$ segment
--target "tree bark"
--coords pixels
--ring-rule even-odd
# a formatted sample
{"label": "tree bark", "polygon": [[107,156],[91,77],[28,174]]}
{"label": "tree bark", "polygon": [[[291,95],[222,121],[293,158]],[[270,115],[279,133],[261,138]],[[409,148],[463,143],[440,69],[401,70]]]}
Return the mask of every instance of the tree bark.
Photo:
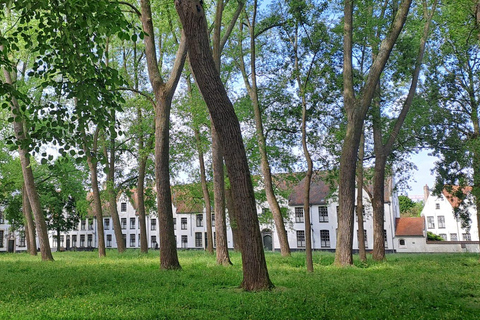
{"label": "tree bark", "polygon": [[361,262],[367,262],[366,254],[365,241],[364,229],[363,216],[363,198],[364,176],[363,174],[364,170],[363,164],[364,158],[364,151],[365,137],[363,132],[361,136],[357,166],[357,209],[356,209],[358,224],[358,241],[359,257]]}
{"label": "tree bark", "polygon": [[176,0],[175,5],[186,35],[190,62],[198,85],[207,105],[216,130],[223,146],[230,146],[223,150],[233,194],[235,198],[235,206],[238,211],[238,223],[241,241],[243,276],[242,288],[249,291],[270,289],[273,285],[270,281],[265,259],[255,203],[254,192],[239,123],[231,102],[228,97],[215,65],[209,43],[205,14],[201,2],[196,0]]}
{"label": "tree bark", "polygon": [[206,179],[204,156],[202,148],[200,136],[200,132],[198,128],[194,128],[194,132],[197,146],[199,162],[200,170],[202,191],[205,205],[206,215],[207,238],[207,242],[206,251],[212,254],[214,253],[213,244],[212,226],[211,211],[211,205],[209,192]]}
{"label": "tree bark", "polygon": [[93,151],[88,148],[87,140],[85,132],[82,133],[83,137],[83,145],[84,151],[87,156],[87,163],[89,168],[90,174],[91,183],[93,200],[93,209],[94,215],[97,221],[98,251],[100,259],[101,258],[106,256],[104,231],[103,224],[103,218],[101,202],[100,193],[98,185],[98,181],[97,164],[96,160],[93,156],[94,152],[98,149],[96,147],[98,132],[97,128],[93,140]]}
{"label": "tree bark", "polygon": [[[256,12],[257,2],[254,0],[252,22],[248,21],[250,40],[250,80],[249,80],[243,60],[243,54],[241,54],[240,61],[240,67],[244,80],[245,85],[249,94],[253,106],[256,129],[256,135],[258,147],[261,158],[261,169],[263,177],[263,182],[267,200],[275,223],[275,227],[279,242],[282,256],[291,256],[285,224],[281,212],[280,206],[278,202],[273,188],[272,175],[266,148],[266,141],[264,133],[262,116],[259,103],[256,75],[255,25],[256,21]],[[241,40],[239,44],[242,53]]]}
{"label": "tree bark", "polygon": [[151,9],[150,0],[141,0],[141,9],[142,13],[141,17],[143,30],[146,34],[144,38],[145,50],[149,79],[153,89],[156,101],[155,110],[155,170],[159,227],[160,253],[160,269],[181,269],[178,259],[173,222],[173,215],[171,197],[169,167],[169,127],[171,103],[186,59],[186,38],[182,32],[182,38],[177,51],[174,64],[168,82],[165,83],[162,78],[157,60]]}
{"label": "tree bark", "polygon": [[344,95],[344,107],[346,111],[347,119],[346,133],[343,144],[340,162],[339,187],[339,202],[337,244],[334,264],[341,267],[353,264],[352,252],[353,238],[353,226],[355,194],[355,177],[356,163],[361,134],[365,117],[372,100],[378,80],[387,62],[393,47],[405,23],[412,0],[403,0],[400,5],[391,27],[387,35],[381,43],[378,54],[372,64],[365,84],[361,92],[361,97],[355,98],[353,82],[353,66],[352,59],[353,37],[353,0],[346,0],[344,7],[344,58],[343,63]]}
{"label": "tree bark", "polygon": [[26,223],[25,230],[25,235],[27,242],[27,249],[30,255],[37,256],[36,236],[35,229],[35,225],[32,216],[32,212],[27,193],[26,192],[25,184],[23,184],[22,192],[23,202],[23,213],[25,217]]}

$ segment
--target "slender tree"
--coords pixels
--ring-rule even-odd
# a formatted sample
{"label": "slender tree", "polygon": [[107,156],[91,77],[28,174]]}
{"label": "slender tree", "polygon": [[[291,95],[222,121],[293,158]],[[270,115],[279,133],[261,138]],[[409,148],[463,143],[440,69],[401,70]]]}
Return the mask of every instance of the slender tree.
{"label": "slender tree", "polygon": [[176,8],[183,26],[187,41],[190,61],[196,81],[208,107],[215,128],[223,146],[230,145],[223,150],[233,194],[235,198],[234,203],[238,213],[237,219],[240,235],[240,246],[242,254],[243,276],[242,288],[249,291],[270,289],[273,285],[269,279],[259,227],[253,188],[244,147],[239,123],[234,111],[233,106],[228,97],[214,62],[208,39],[208,34],[205,14],[200,1],[190,0],[180,0],[175,2]]}

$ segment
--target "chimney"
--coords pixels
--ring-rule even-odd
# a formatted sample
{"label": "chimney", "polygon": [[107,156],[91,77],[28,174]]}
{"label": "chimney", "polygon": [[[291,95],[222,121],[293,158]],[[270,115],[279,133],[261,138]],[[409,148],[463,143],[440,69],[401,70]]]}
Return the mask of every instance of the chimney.
{"label": "chimney", "polygon": [[429,196],[430,192],[428,185],[426,184],[423,189],[424,189],[424,204],[425,204]]}

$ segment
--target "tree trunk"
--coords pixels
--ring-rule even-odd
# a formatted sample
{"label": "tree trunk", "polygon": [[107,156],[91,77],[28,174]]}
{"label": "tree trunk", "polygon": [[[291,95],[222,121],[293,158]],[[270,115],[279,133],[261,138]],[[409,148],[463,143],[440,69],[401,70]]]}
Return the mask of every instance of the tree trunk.
{"label": "tree trunk", "polygon": [[[87,154],[87,161],[90,171],[91,182],[93,199],[93,207],[94,215],[97,221],[98,248],[99,258],[106,256],[104,231],[103,224],[103,219],[101,202],[100,193],[98,186],[97,165],[95,160],[90,155],[90,153],[85,150],[85,154]],[[84,149],[86,149],[86,143],[84,143]]]}
{"label": "tree trunk", "polygon": [[237,221],[236,216],[235,207],[233,202],[233,198],[230,186],[229,188],[225,189],[226,201],[226,205],[228,210],[228,214],[230,222],[230,227],[232,232],[233,242],[233,246],[235,251],[240,251],[240,240]]}
{"label": "tree trunk", "polygon": [[28,196],[26,192],[25,184],[23,184],[22,192],[23,202],[23,213],[25,217],[26,223],[25,229],[25,234],[27,242],[27,249],[30,255],[37,256],[36,236],[35,229],[35,225],[32,216],[32,212],[29,201]]}
{"label": "tree trunk", "polygon": [[[137,187],[137,210],[139,218],[140,236],[140,249],[142,253],[148,253],[148,248],[146,224],[146,217],[144,195],[145,190],[144,190],[146,166],[146,157],[141,155],[139,158],[139,169]],[[141,150],[140,155],[143,151],[143,138],[139,139],[139,150]],[[142,145],[140,149],[140,144]]]}
{"label": "tree trunk", "polygon": [[[240,58],[240,66],[246,87],[253,105],[257,142],[261,159],[261,169],[263,177],[263,182],[267,200],[274,220],[276,232],[278,237],[282,256],[291,256],[290,249],[288,242],[288,238],[281,210],[274,192],[271,171],[266,148],[266,142],[264,134],[262,115],[260,109],[256,76],[256,62],[255,37],[256,1],[253,7],[254,12],[251,23],[249,21],[250,43],[250,70],[251,84],[243,61],[243,53]],[[241,49],[241,42],[239,42],[240,47]]]}
{"label": "tree trunk", "polygon": [[213,244],[212,226],[211,211],[211,205],[209,192],[206,179],[205,167],[204,160],[204,156],[202,148],[200,136],[200,132],[198,128],[195,128],[194,131],[197,146],[199,161],[201,180],[202,191],[205,205],[206,213],[207,240],[207,244],[206,251],[212,254],[214,253]]}
{"label": "tree trunk", "polygon": [[149,79],[153,89],[156,101],[155,110],[155,170],[159,227],[160,253],[160,269],[180,269],[177,252],[176,245],[173,221],[173,215],[171,197],[169,167],[169,127],[171,103],[186,59],[186,39],[182,32],[182,38],[177,51],[173,67],[168,82],[164,82],[161,76],[159,67],[156,56],[156,51],[151,9],[150,0],[141,0],[141,9],[142,13],[141,17],[143,30],[146,34],[144,38],[145,50]]}
{"label": "tree trunk", "polygon": [[376,154],[375,160],[374,179],[373,185],[374,185],[372,202],[373,212],[373,240],[374,238],[372,258],[378,261],[385,259],[385,249],[384,226],[384,207],[385,173],[386,157],[382,154]]}
{"label": "tree trunk", "polygon": [[[111,133],[110,144],[110,153],[109,155],[106,146],[104,148],[104,155],[108,162],[106,169],[107,170],[106,189],[109,206],[109,211],[112,218],[112,222],[116,240],[117,247],[117,251],[121,253],[125,252],[126,248],[125,243],[123,239],[123,235],[121,223],[117,207],[117,194],[115,188],[115,176],[114,178],[115,170],[115,139]],[[103,230],[103,221],[99,221],[102,225]],[[114,128],[112,128],[113,133]],[[112,117],[115,119],[115,116]]]}
{"label": "tree trunk", "polygon": [[357,211],[356,209],[358,224],[358,243],[359,255],[360,261],[366,263],[367,261],[366,255],[365,240],[364,230],[363,213],[364,208],[363,203],[363,196],[364,176],[363,174],[364,170],[363,166],[364,156],[364,151],[365,137],[363,132],[361,136],[357,166]]}
{"label": "tree trunk", "polygon": [[202,4],[196,0],[176,0],[175,5],[186,34],[190,62],[198,85],[207,105],[222,146],[230,146],[223,150],[233,194],[235,198],[235,206],[239,213],[237,218],[240,234],[242,256],[243,274],[242,288],[249,291],[271,289],[273,285],[269,278],[263,248],[256,209],[253,186],[251,179],[245,150],[241,134],[240,125],[214,63],[209,43],[206,19]]}
{"label": "tree trunk", "polygon": [[[225,186],[223,164],[223,156],[220,142],[214,127],[213,122],[211,125],[212,147],[212,159],[214,178],[214,199],[215,203],[214,207],[215,215],[216,243],[217,246],[216,255],[217,264],[222,265],[230,265],[232,264],[229,257],[226,225],[225,216],[225,200],[227,191],[225,190]],[[234,200],[230,198],[230,204]]]}

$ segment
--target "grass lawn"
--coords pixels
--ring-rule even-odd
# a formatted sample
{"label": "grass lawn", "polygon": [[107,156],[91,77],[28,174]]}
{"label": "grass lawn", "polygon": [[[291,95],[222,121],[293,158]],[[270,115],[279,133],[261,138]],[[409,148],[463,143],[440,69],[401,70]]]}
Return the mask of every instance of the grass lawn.
{"label": "grass lawn", "polygon": [[387,255],[387,262],[377,263],[370,260],[366,266],[357,262],[355,267],[339,269],[331,266],[334,254],[314,252],[315,273],[306,274],[303,253],[295,253],[289,258],[282,258],[279,253],[267,253],[267,261],[271,278],[277,288],[269,292],[248,293],[237,289],[242,279],[240,254],[232,253],[233,267],[223,267],[215,265],[215,258],[203,252],[190,251],[178,252],[183,271],[160,271],[158,251],[143,255],[136,251],[129,251],[119,256],[115,251],[107,251],[107,258],[99,259],[96,252],[72,252],[54,253],[55,262],[41,262],[39,257],[31,257],[26,254],[0,254],[0,319],[255,319],[480,319],[480,265],[476,254],[432,254],[428,255],[400,254]]}

